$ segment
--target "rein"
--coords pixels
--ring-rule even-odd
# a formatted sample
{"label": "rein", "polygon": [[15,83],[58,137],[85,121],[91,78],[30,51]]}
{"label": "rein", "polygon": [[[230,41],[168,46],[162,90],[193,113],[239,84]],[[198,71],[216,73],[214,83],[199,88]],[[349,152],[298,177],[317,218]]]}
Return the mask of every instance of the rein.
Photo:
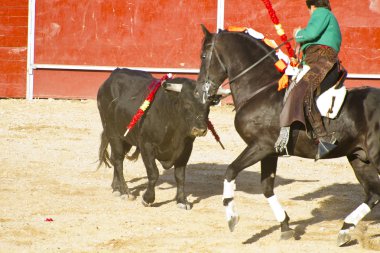
{"label": "rein", "polygon": [[[239,73],[239,74],[232,78],[227,82],[222,84],[221,86],[224,86],[233,82],[237,79],[244,75],[252,69],[258,65],[272,54],[283,46],[289,43],[289,41],[293,40],[293,38],[290,38],[285,41],[273,49],[257,61],[250,66]],[[250,97],[250,98],[243,102],[234,109],[238,112],[243,105],[244,105],[254,97],[265,90],[271,87],[277,80],[275,80],[265,85],[259,89],[254,92]],[[227,72],[227,69],[223,63],[215,47],[217,34],[215,35],[212,41],[211,48],[211,52],[214,52],[216,56],[219,63],[224,71],[225,72]],[[206,77],[206,81],[203,89],[204,95],[202,96],[204,96],[203,100],[205,101],[205,97],[209,96],[208,95],[208,92],[211,86],[212,85],[216,86],[216,85],[213,81],[209,80],[209,74],[207,70]],[[212,53],[208,55],[208,64],[206,69],[210,69]]]}
{"label": "rein", "polygon": [[[227,83],[223,84],[224,85],[231,84],[231,83],[245,74],[258,65],[273,53],[279,49],[283,46],[287,44],[290,41],[294,39],[292,38],[290,38],[275,48],[274,48],[260,59],[250,66],[241,72],[236,76],[235,77],[230,79]],[[213,47],[214,50],[217,56],[218,56],[218,54],[215,47]],[[221,64],[221,61],[219,57],[217,57],[220,62]],[[222,65],[224,69],[226,69],[224,65]]]}
{"label": "rein", "polygon": [[240,105],[235,106],[235,109],[237,113],[245,104],[246,104],[257,95],[267,89],[273,86],[273,84],[277,82],[277,80],[273,81],[272,81],[267,84],[254,92],[249,98],[239,104]]}

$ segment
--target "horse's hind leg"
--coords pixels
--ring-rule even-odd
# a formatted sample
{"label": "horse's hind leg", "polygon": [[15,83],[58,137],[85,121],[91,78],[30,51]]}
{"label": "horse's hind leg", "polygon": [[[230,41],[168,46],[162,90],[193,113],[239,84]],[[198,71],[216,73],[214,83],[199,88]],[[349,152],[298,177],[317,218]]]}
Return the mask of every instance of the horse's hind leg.
{"label": "horse's hind leg", "polygon": [[342,246],[350,242],[351,238],[350,233],[349,235],[350,230],[354,229],[360,220],[362,220],[378,203],[380,199],[380,181],[379,174],[377,168],[374,164],[361,161],[360,159],[355,156],[348,156],[349,161],[354,170],[356,176],[358,180],[363,187],[366,195],[365,201],[351,213],[345,218],[344,223],[339,233],[337,242],[338,246]]}

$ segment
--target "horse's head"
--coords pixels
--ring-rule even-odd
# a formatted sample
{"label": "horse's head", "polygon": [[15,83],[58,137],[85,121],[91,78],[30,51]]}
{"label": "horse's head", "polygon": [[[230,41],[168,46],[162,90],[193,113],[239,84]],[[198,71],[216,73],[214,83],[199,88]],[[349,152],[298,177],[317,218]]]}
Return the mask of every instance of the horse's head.
{"label": "horse's head", "polygon": [[218,50],[218,41],[219,33],[210,33],[205,26],[202,25],[204,36],[201,54],[201,61],[200,72],[197,81],[197,86],[195,92],[196,96],[197,96],[201,99],[202,103],[211,102],[217,98],[218,88],[227,77],[227,71],[226,67],[223,62]]}

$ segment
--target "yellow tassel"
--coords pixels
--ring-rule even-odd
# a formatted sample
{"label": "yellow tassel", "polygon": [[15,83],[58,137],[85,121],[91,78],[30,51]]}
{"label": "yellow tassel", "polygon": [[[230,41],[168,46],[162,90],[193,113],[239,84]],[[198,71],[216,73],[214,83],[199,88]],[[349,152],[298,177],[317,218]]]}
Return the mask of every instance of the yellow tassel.
{"label": "yellow tassel", "polygon": [[141,110],[145,111],[149,106],[150,105],[150,101],[146,100],[144,102],[140,107]]}
{"label": "yellow tassel", "polygon": [[281,59],[279,60],[275,63],[275,66],[279,72],[283,73],[287,67],[287,65],[284,61],[284,60]]}
{"label": "yellow tassel", "polygon": [[243,32],[248,29],[247,28],[247,27],[231,26],[230,25],[227,29],[228,31],[233,32]]}
{"label": "yellow tassel", "polygon": [[276,30],[278,35],[281,36],[285,34],[285,32],[283,28],[282,30],[282,25],[280,24],[276,25],[274,25],[274,26]]}
{"label": "yellow tassel", "polygon": [[270,39],[264,38],[263,40],[265,44],[273,48],[276,48],[278,46],[276,42],[275,41]]}
{"label": "yellow tassel", "polygon": [[278,82],[278,91],[282,91],[281,90],[288,87],[288,77],[285,73],[280,79]]}

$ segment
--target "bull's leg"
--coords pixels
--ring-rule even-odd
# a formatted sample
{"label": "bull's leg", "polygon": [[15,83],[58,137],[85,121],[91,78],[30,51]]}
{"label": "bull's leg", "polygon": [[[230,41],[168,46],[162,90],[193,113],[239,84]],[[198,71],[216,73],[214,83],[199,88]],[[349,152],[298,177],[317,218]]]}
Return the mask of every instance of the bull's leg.
{"label": "bull's leg", "polygon": [[127,194],[129,198],[133,198],[127,186],[123,173],[123,163],[125,156],[126,151],[125,150],[125,145],[124,147],[123,142],[121,139],[114,137],[116,138],[110,138],[111,154],[111,159],[112,163],[114,166],[114,173],[113,180],[111,186],[113,190],[113,192],[117,192],[123,195]]}
{"label": "bull's leg", "polygon": [[176,201],[178,207],[186,210],[190,210],[191,209],[191,205],[187,200],[185,190],[185,169],[191,153],[193,145],[193,144],[192,140],[191,142],[187,143],[185,147],[183,152],[179,158],[175,163],[175,178],[177,185]]}
{"label": "bull's leg", "polygon": [[235,180],[238,174],[244,169],[254,164],[264,158],[269,153],[274,150],[266,150],[258,145],[253,145],[245,148],[245,149],[228,167],[225,174],[224,186],[223,195],[223,204],[226,208],[226,218],[228,222],[229,228],[231,232],[233,231],[238,222],[239,218],[236,207],[234,202]]}
{"label": "bull's leg", "polygon": [[185,182],[185,166],[178,166],[180,167],[175,167],[175,178],[177,185],[177,189],[176,198],[177,206],[182,209],[189,210],[191,209],[191,205],[187,200],[184,188]]}
{"label": "bull's leg", "polygon": [[267,157],[261,161],[261,184],[264,196],[266,197],[269,204],[278,222],[280,222],[281,228],[281,239],[291,239],[294,235],[294,230],[289,227],[289,218],[287,214],[282,207],[274,193],[274,185],[276,174],[278,157]]}
{"label": "bull's leg", "polygon": [[366,163],[360,160],[360,159],[353,155],[348,157],[348,158],[358,180],[363,187],[366,194],[366,197],[364,202],[345,218],[343,225],[339,233],[337,241],[338,246],[342,246],[346,244],[351,241],[350,230],[354,229],[360,220],[361,220],[379,203],[380,197],[380,180],[378,172],[376,167],[371,163]]}
{"label": "bull's leg", "polygon": [[148,180],[148,185],[147,189],[143,195],[143,197],[142,202],[144,206],[150,206],[155,200],[155,186],[159,177],[159,171],[155,161],[155,157],[154,154],[153,149],[150,143],[145,143],[141,145],[141,156],[143,160],[146,169]]}

